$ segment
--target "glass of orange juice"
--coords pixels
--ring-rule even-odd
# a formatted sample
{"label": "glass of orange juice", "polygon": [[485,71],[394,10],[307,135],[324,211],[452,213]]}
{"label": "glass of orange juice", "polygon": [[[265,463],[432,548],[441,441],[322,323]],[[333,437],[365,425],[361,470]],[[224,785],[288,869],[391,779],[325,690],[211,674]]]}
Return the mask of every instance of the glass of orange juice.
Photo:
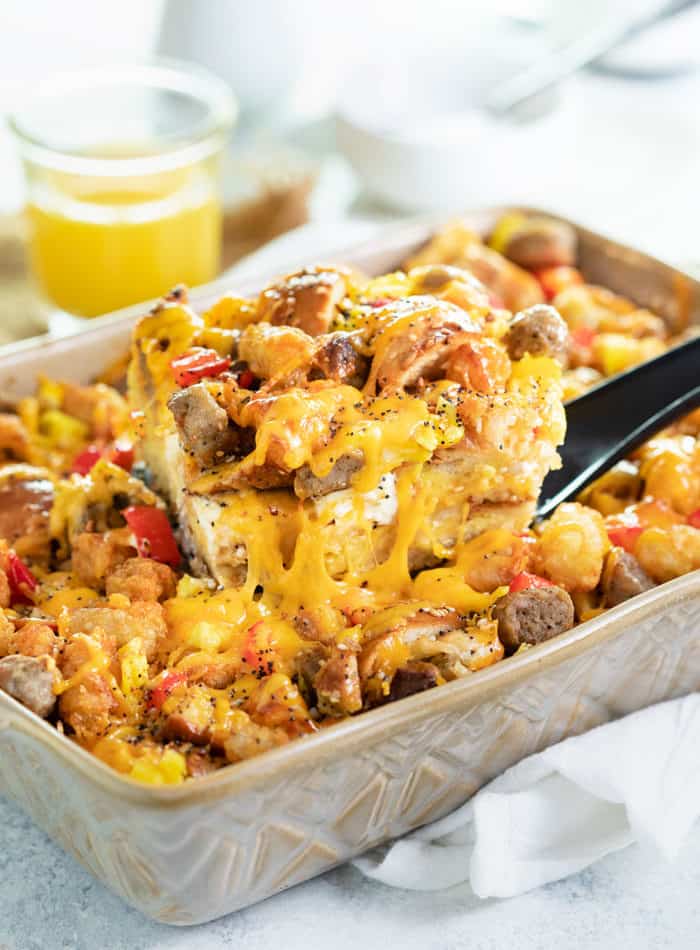
{"label": "glass of orange juice", "polygon": [[56,77],[40,88],[9,122],[20,146],[27,184],[26,215],[29,227],[30,259],[41,290],[50,303],[68,314],[91,317],[161,295],[179,282],[194,286],[215,278],[220,265],[221,209],[218,182],[218,162],[236,117],[236,104],[227,85],[211,75],[187,64],[159,61],[148,64],[83,70]]}

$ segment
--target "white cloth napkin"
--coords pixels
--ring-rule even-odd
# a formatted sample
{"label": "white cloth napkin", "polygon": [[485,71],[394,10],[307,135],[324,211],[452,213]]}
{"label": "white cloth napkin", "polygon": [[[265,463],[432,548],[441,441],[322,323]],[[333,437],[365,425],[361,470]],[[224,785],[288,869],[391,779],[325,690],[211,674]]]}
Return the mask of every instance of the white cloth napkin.
{"label": "white cloth napkin", "polygon": [[650,846],[668,860],[675,858],[700,811],[700,693],[651,707],[558,744],[515,765],[478,792],[473,799],[449,815],[388,846],[356,859],[353,864],[368,876],[389,885],[413,890],[436,890],[468,880],[479,897],[511,897],[578,871],[605,855],[637,841]]}

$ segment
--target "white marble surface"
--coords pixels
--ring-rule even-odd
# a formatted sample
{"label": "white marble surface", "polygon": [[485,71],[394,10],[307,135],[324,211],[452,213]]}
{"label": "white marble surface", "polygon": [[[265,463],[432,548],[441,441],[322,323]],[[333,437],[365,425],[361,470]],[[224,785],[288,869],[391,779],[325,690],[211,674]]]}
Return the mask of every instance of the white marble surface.
{"label": "white marble surface", "polygon": [[206,950],[223,947],[259,950],[280,946],[287,950],[315,950],[321,946],[339,950],[393,950],[396,946],[406,950],[530,950],[558,947],[562,950],[649,950],[697,948],[700,936],[700,824],[675,863],[671,866],[635,846],[611,856],[571,878],[506,901],[479,901],[466,886],[432,894],[393,890],[366,880],[354,869],[346,866],[241,912],[200,927],[181,929],[153,923],[109,893],[16,809],[0,799],[0,950]]}

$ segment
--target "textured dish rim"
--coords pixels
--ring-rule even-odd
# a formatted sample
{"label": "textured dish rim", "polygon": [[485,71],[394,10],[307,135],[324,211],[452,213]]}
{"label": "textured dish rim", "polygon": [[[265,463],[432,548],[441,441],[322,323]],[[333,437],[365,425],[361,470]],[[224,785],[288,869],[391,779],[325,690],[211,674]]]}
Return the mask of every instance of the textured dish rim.
{"label": "textured dish rim", "polygon": [[[639,595],[551,640],[470,676],[349,718],[308,737],[293,740],[287,745],[242,762],[229,765],[214,773],[171,786],[155,786],[139,782],[112,768],[4,693],[0,693],[0,729],[14,727],[46,745],[89,780],[120,797],[135,803],[158,808],[169,808],[215,800],[298,768],[300,756],[312,759],[315,766],[334,755],[339,745],[346,756],[352,747],[377,730],[400,731],[410,724],[427,716],[450,712],[483,699],[493,690],[503,687],[504,682],[519,683],[533,668],[542,669],[557,665],[620,634],[668,602],[684,601],[700,594],[700,569]],[[2,714],[3,706],[10,715],[8,722]]]}
{"label": "textured dish rim", "polygon": [[[428,716],[446,713],[483,698],[501,686],[503,678],[514,683],[524,680],[530,670],[554,666],[619,634],[669,601],[684,600],[700,595],[700,569],[660,585],[520,655],[508,658],[473,675],[343,720],[337,724],[246,761],[228,765],[214,773],[172,786],[147,785],[120,773],[77,744],[0,690],[0,728],[15,728],[43,743],[90,781],[132,803],[161,809],[214,800],[296,769],[300,755],[314,759],[314,764],[330,759],[337,753],[336,737],[345,754],[374,730],[397,731]],[[470,218],[473,223],[513,211],[565,220],[580,232],[600,238],[620,257],[631,252],[697,284],[694,278],[668,262],[628,246],[601,232],[591,230],[556,212],[523,205],[496,205],[448,215],[441,213],[417,216],[398,225],[387,224],[386,231],[359,243],[338,246],[317,258],[338,262],[343,256],[356,259],[404,247],[411,240],[424,241],[430,232],[456,218]],[[13,357],[31,352],[59,351],[75,346],[77,339],[88,340],[122,324],[125,330],[131,321],[151,308],[152,300],[91,320],[88,328],[61,338],[38,337],[0,348],[0,369],[12,369]],[[230,292],[248,294],[287,269],[303,266],[298,258],[276,268],[274,275],[265,269],[236,282],[236,276],[224,277],[191,290],[190,304],[197,307],[216,294]]]}

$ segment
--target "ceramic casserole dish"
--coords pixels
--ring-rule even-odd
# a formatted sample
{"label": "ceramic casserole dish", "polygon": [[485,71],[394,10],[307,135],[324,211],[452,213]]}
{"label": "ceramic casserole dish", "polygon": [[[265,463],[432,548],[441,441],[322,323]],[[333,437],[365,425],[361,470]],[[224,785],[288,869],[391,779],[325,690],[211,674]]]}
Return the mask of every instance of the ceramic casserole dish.
{"label": "ceramic casserole dish", "polygon": [[[0,791],[18,803],[45,831],[120,896],[156,920],[182,925],[204,922],[253,903],[333,867],[367,849],[443,815],[468,799],[480,786],[522,758],[560,740],[656,702],[700,689],[700,571],[651,590],[556,638],[472,676],[371,711],[304,740],[176,787],[145,786],[112,770],[0,691]],[[670,324],[700,320],[700,282],[630,248],[578,227],[580,268],[589,281],[601,283],[662,315]],[[17,395],[31,391],[39,372],[83,382],[100,372],[127,344],[131,324],[146,308],[142,306],[92,322],[81,334],[59,340],[20,344],[0,354],[0,389]],[[441,222],[401,225],[371,244],[331,254],[319,248],[319,256],[372,273],[387,272],[423,243]],[[475,230],[486,233],[505,209],[499,208],[465,215]],[[221,282],[193,293],[192,306],[206,309],[223,289]],[[235,286],[237,293],[256,293],[271,275]]]}

